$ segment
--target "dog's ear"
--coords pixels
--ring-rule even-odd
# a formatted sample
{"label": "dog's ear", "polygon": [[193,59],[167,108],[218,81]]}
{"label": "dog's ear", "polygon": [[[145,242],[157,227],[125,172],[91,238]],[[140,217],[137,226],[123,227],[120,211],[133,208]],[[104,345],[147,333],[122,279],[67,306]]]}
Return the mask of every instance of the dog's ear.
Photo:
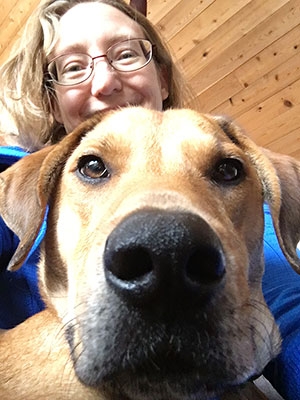
{"label": "dog's ear", "polygon": [[9,265],[9,269],[13,270],[18,268],[20,264],[24,261],[37,235],[42,223],[46,207],[46,199],[41,198],[38,189],[38,181],[41,167],[46,156],[52,151],[52,147],[48,147],[37,152],[22,159],[2,173],[0,175],[0,212],[1,216],[9,228],[16,233],[20,240],[19,245]]}
{"label": "dog's ear", "polygon": [[[281,196],[278,202],[280,202],[280,207],[272,203],[272,196],[271,196],[270,208],[272,215],[274,227],[281,247],[286,257],[294,268],[296,272],[300,273],[300,262],[296,250],[297,245],[300,240],[300,162],[289,156],[272,152],[263,148],[264,153],[271,162],[276,172],[277,178],[279,179]],[[275,198],[275,204],[277,201]]]}
{"label": "dog's ear", "polygon": [[96,117],[83,124],[72,133],[65,137],[61,142],[56,145],[50,146],[38,151],[23,158],[0,174],[0,214],[6,224],[12,231],[16,233],[20,240],[19,244],[8,266],[8,270],[15,270],[19,268],[26,259],[33,245],[43,223],[48,202],[52,192],[56,186],[57,180],[67,159],[70,154],[78,145],[82,137],[100,121],[102,117]]}
{"label": "dog's ear", "polygon": [[226,135],[246,153],[256,168],[258,174],[263,186],[265,202],[269,205],[276,234],[281,248],[285,256],[296,272],[300,274],[300,260],[297,254],[296,249],[297,245],[300,240],[300,163],[291,157],[271,152],[258,146],[236,125],[231,121],[223,117],[214,117]]}

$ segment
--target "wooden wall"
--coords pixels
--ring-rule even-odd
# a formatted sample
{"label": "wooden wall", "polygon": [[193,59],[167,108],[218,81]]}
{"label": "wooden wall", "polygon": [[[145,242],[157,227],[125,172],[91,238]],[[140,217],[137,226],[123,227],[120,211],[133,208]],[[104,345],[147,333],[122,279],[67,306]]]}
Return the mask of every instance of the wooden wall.
{"label": "wooden wall", "polygon": [[[238,121],[257,143],[279,152],[290,154],[300,159],[300,0],[148,0],[148,17],[157,27],[168,43],[180,67],[191,86],[199,103],[199,107],[202,111],[228,115]],[[5,60],[12,44],[20,34],[22,26],[38,2],[37,0],[2,0],[0,7],[0,64]]]}
{"label": "wooden wall", "polygon": [[169,1],[149,0],[149,17],[159,28],[171,47],[175,55],[198,99],[201,110],[230,116],[239,122],[256,142],[273,150],[293,155],[300,159],[300,2],[296,0],[202,0],[175,0]]}

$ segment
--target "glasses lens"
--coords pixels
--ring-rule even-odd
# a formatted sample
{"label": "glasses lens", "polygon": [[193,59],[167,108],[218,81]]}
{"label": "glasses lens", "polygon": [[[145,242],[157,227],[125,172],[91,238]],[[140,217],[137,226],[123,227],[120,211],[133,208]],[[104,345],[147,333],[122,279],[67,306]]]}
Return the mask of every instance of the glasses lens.
{"label": "glasses lens", "polygon": [[107,57],[110,63],[116,70],[125,72],[128,71],[134,71],[144,67],[151,61],[152,57],[152,44],[147,40],[137,39],[133,39],[120,42],[110,47],[107,52]]}
{"label": "glasses lens", "polygon": [[52,79],[57,83],[63,85],[72,85],[77,84],[84,81],[91,75],[92,71],[92,59],[89,55],[80,53],[76,54],[63,55],[58,57],[51,62],[48,66],[48,71]]}
{"label": "glasses lens", "polygon": [[135,71],[144,67],[152,60],[152,45],[150,41],[143,39],[132,39],[116,43],[107,50],[107,54],[94,57],[82,53],[68,54],[59,56],[50,62],[48,66],[48,71],[50,76],[53,81],[60,85],[75,85],[83,82],[91,76],[94,66],[94,60],[102,57],[106,57],[109,63],[115,70],[123,72]]}

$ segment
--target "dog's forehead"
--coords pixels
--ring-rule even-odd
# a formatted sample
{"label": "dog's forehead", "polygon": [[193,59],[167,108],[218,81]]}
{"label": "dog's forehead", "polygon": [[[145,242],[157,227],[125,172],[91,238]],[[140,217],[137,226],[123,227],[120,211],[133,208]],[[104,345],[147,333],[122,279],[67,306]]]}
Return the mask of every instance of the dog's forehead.
{"label": "dog's forehead", "polygon": [[151,111],[143,108],[137,107],[132,108],[130,107],[111,112],[105,115],[95,127],[88,133],[88,138],[92,139],[109,140],[111,144],[113,142],[120,144],[124,144],[127,142],[138,142],[142,136],[144,140],[151,136],[153,132],[155,132],[161,121],[161,113],[155,111]]}
{"label": "dog's forehead", "polygon": [[176,144],[180,146],[185,145],[192,145],[191,150],[201,148],[201,149],[208,148],[214,148],[217,142],[229,141],[228,139],[219,125],[212,117],[205,114],[201,114],[192,110],[186,109],[182,109],[178,110],[170,110],[164,113],[164,119],[162,125],[162,129],[165,133],[165,140],[172,142],[175,148]]}
{"label": "dog's forehead", "polygon": [[122,110],[112,112],[105,116],[88,134],[88,139],[96,139],[102,142],[107,140],[111,143],[113,142],[119,146],[129,144],[142,145],[145,147],[159,142],[160,146],[169,146],[169,142],[172,142],[174,148],[178,144],[192,142],[196,146],[198,144],[202,146],[206,144],[214,145],[216,141],[228,141],[228,139],[219,125],[213,118],[207,115],[198,113],[192,110],[184,109],[177,109],[160,112],[139,107],[130,107]]}

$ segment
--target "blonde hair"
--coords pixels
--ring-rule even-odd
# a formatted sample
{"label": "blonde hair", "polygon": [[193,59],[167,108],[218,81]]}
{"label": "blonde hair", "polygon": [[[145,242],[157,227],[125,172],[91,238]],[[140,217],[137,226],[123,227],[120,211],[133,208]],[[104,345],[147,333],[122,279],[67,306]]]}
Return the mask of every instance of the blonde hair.
{"label": "blonde hair", "polygon": [[[163,103],[163,109],[183,106],[189,96],[187,87],[184,83],[181,75],[172,60],[171,54],[154,27],[149,20],[132,8],[124,0],[46,0],[40,4],[36,11],[29,19],[23,35],[8,60],[0,69],[1,80],[0,95],[0,101],[2,121],[9,121],[8,127],[13,125],[18,144],[30,151],[37,150],[46,144],[55,142],[65,133],[64,128],[54,120],[51,109],[51,96],[53,96],[53,90],[45,79],[45,74],[49,55],[53,49],[58,39],[56,32],[60,18],[70,9],[79,3],[90,2],[98,2],[110,5],[121,11],[139,24],[148,40],[155,45],[154,60],[159,71],[166,69],[168,82],[169,96]],[[3,126],[1,130],[8,129]],[[185,95],[184,91],[185,87],[187,91]]]}

